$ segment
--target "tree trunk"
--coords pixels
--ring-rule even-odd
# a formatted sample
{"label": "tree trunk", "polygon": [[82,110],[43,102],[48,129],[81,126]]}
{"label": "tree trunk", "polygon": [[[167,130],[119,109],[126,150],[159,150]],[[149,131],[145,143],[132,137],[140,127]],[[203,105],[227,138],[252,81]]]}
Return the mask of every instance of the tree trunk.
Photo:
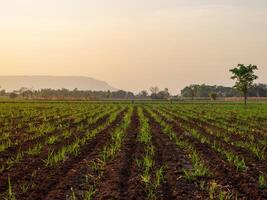
{"label": "tree trunk", "polygon": [[246,107],[247,104],[247,93],[245,91],[244,96],[244,103]]}

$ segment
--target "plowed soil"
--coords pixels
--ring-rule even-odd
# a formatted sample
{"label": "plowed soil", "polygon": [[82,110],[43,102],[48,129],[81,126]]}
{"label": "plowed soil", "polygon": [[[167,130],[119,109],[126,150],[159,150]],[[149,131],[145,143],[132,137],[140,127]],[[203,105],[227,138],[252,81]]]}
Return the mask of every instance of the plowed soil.
{"label": "plowed soil", "polygon": [[[62,138],[54,144],[48,145],[44,142],[51,136],[62,135],[62,131],[56,130],[31,140],[22,141],[20,145],[15,145],[0,152],[0,164],[7,162],[11,157],[39,143],[45,145],[37,156],[26,155],[20,161],[10,168],[0,172],[0,199],[10,199],[8,191],[13,193],[17,200],[65,200],[84,199],[85,192],[92,186],[96,189],[92,199],[101,200],[148,200],[146,190],[141,178],[142,169],[136,160],[142,160],[145,154],[144,145],[139,141],[140,121],[138,117],[138,105],[134,105],[131,121],[124,134],[121,147],[113,159],[106,161],[100,177],[91,167],[92,161],[100,161],[102,148],[110,143],[115,129],[123,123],[123,118],[128,110],[128,106],[121,105],[122,108],[113,122],[108,125],[79,149],[77,155],[69,155],[55,166],[47,166],[43,163],[52,148],[55,152],[66,145],[71,144],[78,138],[84,137],[87,132],[96,129],[108,121],[111,113],[101,117],[94,123],[90,124],[84,119],[75,124],[72,119],[63,121],[73,133],[72,137]],[[169,120],[155,108],[141,106],[144,116],[148,119],[151,136],[151,142],[155,149],[154,163],[152,171],[164,166],[164,178],[156,193],[156,200],[182,200],[195,199],[202,200],[210,199],[209,191],[200,186],[201,181],[205,183],[215,180],[225,191],[229,191],[233,194],[230,199],[258,200],[267,199],[267,192],[265,188],[259,188],[258,178],[260,173],[267,174],[267,162],[256,158],[252,153],[245,148],[238,148],[230,142],[241,138],[236,136],[230,137],[229,144],[221,138],[207,131],[207,129],[215,131],[226,131],[207,122],[195,121],[187,121],[177,116],[167,108],[160,110],[172,116],[173,120]],[[170,126],[177,137],[191,144],[209,170],[211,175],[194,180],[186,179],[184,170],[192,169],[192,162],[187,151],[178,147],[169,135],[165,134],[163,128],[151,114],[149,109]],[[239,171],[221,154],[210,145],[196,138],[186,130],[181,124],[185,124],[189,127],[196,130],[212,142],[216,142],[226,149],[243,157],[248,167],[248,171]],[[80,131],[79,126],[83,127],[85,131]],[[118,111],[120,106],[112,111]],[[7,184],[10,178],[11,185]],[[25,129],[17,129],[22,132]],[[101,114],[97,112],[94,116]]]}

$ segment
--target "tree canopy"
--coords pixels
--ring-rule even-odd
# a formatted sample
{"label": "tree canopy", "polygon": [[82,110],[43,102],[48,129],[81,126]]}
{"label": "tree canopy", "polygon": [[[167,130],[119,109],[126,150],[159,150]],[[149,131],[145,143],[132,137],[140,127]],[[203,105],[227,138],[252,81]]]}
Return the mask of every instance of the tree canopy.
{"label": "tree canopy", "polygon": [[246,66],[243,64],[238,64],[236,68],[230,69],[230,73],[231,71],[233,75],[231,78],[231,79],[236,80],[234,87],[235,88],[239,91],[243,93],[245,105],[247,103],[247,99],[248,89],[252,87],[254,83],[254,79],[255,80],[259,77],[253,73],[253,72],[259,68],[255,65],[251,65]]}

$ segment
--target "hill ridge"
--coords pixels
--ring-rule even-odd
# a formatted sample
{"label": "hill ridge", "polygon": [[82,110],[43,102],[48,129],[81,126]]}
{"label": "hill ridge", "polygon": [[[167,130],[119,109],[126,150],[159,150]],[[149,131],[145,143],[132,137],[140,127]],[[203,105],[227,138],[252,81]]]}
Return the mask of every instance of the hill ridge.
{"label": "hill ridge", "polygon": [[98,80],[94,78],[86,76],[70,76],[72,75],[65,76],[43,75],[9,75],[5,76],[0,76],[0,86],[8,91],[18,90],[22,87],[30,88],[31,89],[36,90],[48,88],[57,89],[63,89],[61,88],[69,89],[71,90],[76,88],[80,90],[108,91],[107,90],[113,91],[117,90],[117,89],[113,87],[106,82],[104,81]]}

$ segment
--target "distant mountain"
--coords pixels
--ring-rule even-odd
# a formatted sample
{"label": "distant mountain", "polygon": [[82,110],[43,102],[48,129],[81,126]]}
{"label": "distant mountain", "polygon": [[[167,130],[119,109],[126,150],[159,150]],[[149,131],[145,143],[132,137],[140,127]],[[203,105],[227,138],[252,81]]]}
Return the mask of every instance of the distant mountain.
{"label": "distant mountain", "polygon": [[20,89],[21,87],[25,87],[31,89],[37,90],[46,88],[59,89],[65,88],[66,89],[72,90],[76,88],[80,90],[108,91],[107,90],[113,91],[117,90],[104,81],[100,81],[89,77],[75,76],[0,76],[0,86],[7,91],[11,91]]}

